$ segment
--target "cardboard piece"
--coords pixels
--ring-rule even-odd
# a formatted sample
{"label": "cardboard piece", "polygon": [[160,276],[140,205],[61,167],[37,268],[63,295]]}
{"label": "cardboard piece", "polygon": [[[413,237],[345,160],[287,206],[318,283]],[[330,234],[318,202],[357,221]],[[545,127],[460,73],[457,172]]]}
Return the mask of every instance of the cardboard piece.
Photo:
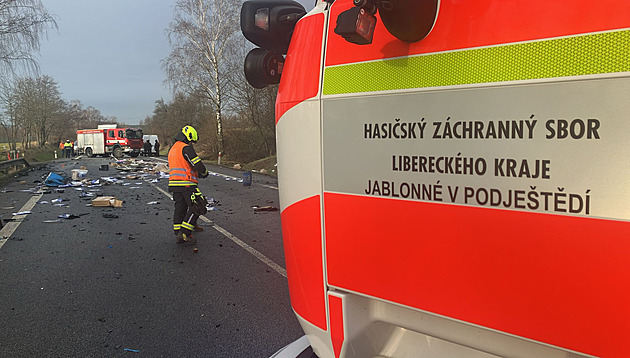
{"label": "cardboard piece", "polygon": [[95,207],[122,207],[123,200],[119,200],[112,196],[102,196],[96,198],[92,200],[92,206]]}
{"label": "cardboard piece", "polygon": [[164,163],[161,163],[157,165],[153,168],[154,172],[160,172],[169,173],[169,167],[168,165]]}

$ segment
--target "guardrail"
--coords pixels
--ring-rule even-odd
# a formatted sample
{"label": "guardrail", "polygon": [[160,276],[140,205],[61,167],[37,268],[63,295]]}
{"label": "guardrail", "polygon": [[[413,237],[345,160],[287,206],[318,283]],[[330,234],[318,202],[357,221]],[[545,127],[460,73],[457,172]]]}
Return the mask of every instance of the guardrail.
{"label": "guardrail", "polygon": [[11,168],[15,168],[16,171],[27,167],[31,167],[31,165],[24,159],[26,158],[17,158],[19,159],[14,159],[0,162],[0,171],[3,171],[6,175]]}

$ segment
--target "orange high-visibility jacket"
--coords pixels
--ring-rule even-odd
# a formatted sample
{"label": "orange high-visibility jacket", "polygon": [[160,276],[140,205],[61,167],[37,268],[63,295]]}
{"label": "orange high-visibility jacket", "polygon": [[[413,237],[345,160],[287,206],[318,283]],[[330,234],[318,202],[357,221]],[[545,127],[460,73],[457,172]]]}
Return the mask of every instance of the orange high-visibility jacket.
{"label": "orange high-visibility jacket", "polygon": [[[196,186],[198,182],[198,173],[193,170],[193,164],[183,156],[183,148],[188,145],[181,141],[177,141],[170,150],[168,156],[168,160],[170,168],[169,173],[169,187],[176,186],[180,187],[184,186]],[[198,157],[193,159],[199,159]]]}

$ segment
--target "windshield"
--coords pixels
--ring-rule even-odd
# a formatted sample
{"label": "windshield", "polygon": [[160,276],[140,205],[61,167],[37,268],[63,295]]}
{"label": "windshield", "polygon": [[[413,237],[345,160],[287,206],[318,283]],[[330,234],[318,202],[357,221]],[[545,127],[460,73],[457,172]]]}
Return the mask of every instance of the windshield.
{"label": "windshield", "polygon": [[142,139],[143,137],[143,131],[139,129],[127,129],[126,132],[127,138],[130,139]]}

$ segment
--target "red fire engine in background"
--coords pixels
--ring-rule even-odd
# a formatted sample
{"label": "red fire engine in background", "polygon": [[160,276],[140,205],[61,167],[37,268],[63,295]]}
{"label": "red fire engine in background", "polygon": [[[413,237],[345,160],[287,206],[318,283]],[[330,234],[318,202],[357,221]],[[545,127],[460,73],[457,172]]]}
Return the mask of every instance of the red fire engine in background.
{"label": "red fire engine in background", "polygon": [[125,154],[136,157],[140,154],[143,146],[143,132],[141,129],[125,128],[116,128],[116,125],[99,125],[97,129],[85,129],[77,131],[77,136],[76,149],[79,154],[84,154],[90,157],[97,155],[112,155],[117,158],[121,158]]}

